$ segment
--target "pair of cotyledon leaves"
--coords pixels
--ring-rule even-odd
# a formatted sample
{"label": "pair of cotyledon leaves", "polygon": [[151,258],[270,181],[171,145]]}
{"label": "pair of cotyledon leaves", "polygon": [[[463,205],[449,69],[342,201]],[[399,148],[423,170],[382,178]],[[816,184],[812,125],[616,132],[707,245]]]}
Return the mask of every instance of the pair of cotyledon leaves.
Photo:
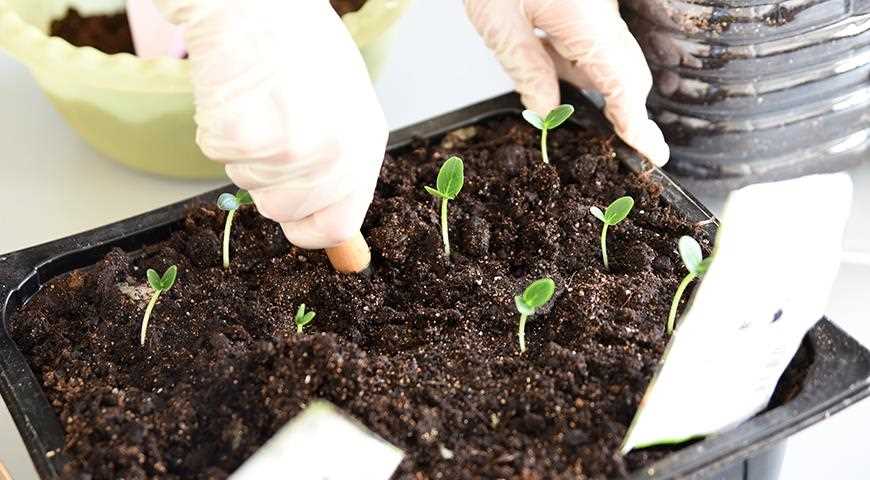
{"label": "pair of cotyledon leaves", "polygon": [[295,324],[301,328],[305,326],[310,323],[315,317],[316,313],[312,311],[306,312],[306,306],[304,303],[299,306],[294,318]]}
{"label": "pair of cotyledon leaves", "polygon": [[543,278],[536,281],[529,285],[522,294],[515,297],[516,306],[519,312],[524,315],[534,315],[538,309],[547,303],[553,296],[555,289],[555,284],[553,280],[549,278]]}
{"label": "pair of cotyledon leaves", "polygon": [[606,224],[612,226],[618,224],[626,218],[632,209],[635,203],[634,199],[627,196],[619,198],[612,203],[603,211],[599,208],[595,206],[590,208],[590,212],[597,218]]}
{"label": "pair of cotyledon leaves", "polygon": [[170,289],[174,285],[177,274],[177,266],[173,265],[166,270],[162,276],[152,269],[148,269],[146,273],[148,283],[154,291],[164,292]]}
{"label": "pair of cotyledon leaves", "polygon": [[566,104],[556,107],[547,114],[545,118],[533,111],[529,110],[522,111],[522,115],[525,120],[539,130],[549,130],[557,127],[566,121],[574,112],[574,106]]}
{"label": "pair of cotyledon leaves", "polygon": [[217,200],[217,205],[221,210],[228,211],[234,211],[244,205],[249,205],[253,203],[252,197],[248,191],[244,190],[238,190],[237,194],[226,193],[222,193]]}
{"label": "pair of cotyledon leaves", "polygon": [[712,257],[704,258],[701,247],[695,239],[689,236],[684,236],[679,239],[678,247],[681,258],[686,267],[690,273],[700,277],[706,273],[712,261]]}
{"label": "pair of cotyledon leaves", "polygon": [[438,198],[453,200],[460,192],[464,183],[464,165],[461,159],[456,156],[452,156],[443,164],[439,171],[436,182],[436,188],[425,186],[425,190],[432,195]]}

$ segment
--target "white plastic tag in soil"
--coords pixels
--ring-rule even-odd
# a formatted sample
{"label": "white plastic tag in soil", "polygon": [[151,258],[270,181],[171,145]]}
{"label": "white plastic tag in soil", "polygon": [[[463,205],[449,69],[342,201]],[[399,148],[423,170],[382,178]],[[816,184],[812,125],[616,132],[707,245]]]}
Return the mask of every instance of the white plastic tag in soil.
{"label": "white plastic tag in soil", "polygon": [[333,405],[325,401],[315,401],[280,430],[231,476],[231,480],[255,480],[284,478],[298,480],[386,480],[390,478],[404,456],[403,451],[381,439],[361,425],[343,414]]}
{"label": "white plastic tag in soil", "polygon": [[750,186],[730,194],[716,243],[713,263],[697,290],[690,308],[678,324],[661,367],[648,389],[623,444],[622,451],[659,444],[675,443],[727,429],[755,415],[767,405],[779,378],[795,353],[807,331],[823,316],[840,263],[842,239],[852,200],[852,183],[846,174],[808,176],[794,180]]}

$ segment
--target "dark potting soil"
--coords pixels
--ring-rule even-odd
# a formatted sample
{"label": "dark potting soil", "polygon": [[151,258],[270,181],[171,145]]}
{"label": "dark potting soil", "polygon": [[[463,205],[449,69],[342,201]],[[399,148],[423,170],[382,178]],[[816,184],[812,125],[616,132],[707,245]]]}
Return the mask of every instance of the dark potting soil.
{"label": "dark potting soil", "polygon": [[[669,450],[644,450],[622,457],[616,452],[667,343],[664,331],[670,300],[684,271],[675,247],[679,236],[689,234],[710,242],[664,202],[658,187],[619,163],[609,141],[572,125],[553,130],[548,141],[552,166],[541,163],[539,133],[517,116],[498,118],[386,156],[379,185],[363,229],[374,251],[371,275],[334,274],[322,252],[300,250],[286,243],[278,226],[247,207],[238,213],[232,234],[232,268],[222,269],[220,237],[226,215],[211,205],[194,205],[171,239],[138,252],[113,251],[94,267],[55,278],[10,321],[11,334],[29,360],[65,428],[66,478],[224,478],[314,398],[328,399],[407,453],[395,479],[542,478],[616,478],[666,455]],[[449,262],[442,254],[437,202],[422,187],[433,184],[440,164],[453,153],[465,158],[465,187],[448,209],[454,253]],[[514,296],[533,280],[547,275],[554,279],[558,290],[551,304],[528,322],[526,355],[518,353]],[[600,224],[588,211],[629,193],[638,201],[630,217],[608,233],[612,272],[604,271],[599,251]],[[179,267],[178,280],[155,307],[144,348],[138,344],[139,327],[148,297],[145,269],[163,270],[174,263]],[[293,314],[301,302],[318,314],[302,335],[296,335]]]}
{"label": "dark potting soil", "polygon": [[[104,15],[94,15],[82,16],[75,8],[69,8],[63,18],[52,21],[49,30],[51,36],[58,36],[78,47],[90,46],[108,54],[125,53],[136,54],[126,12]],[[342,15],[359,10],[366,0],[331,0],[331,4],[338,14]]]}
{"label": "dark potting soil", "polygon": [[131,32],[125,12],[106,15],[83,16],[75,9],[69,9],[63,18],[52,21],[50,25],[50,35],[60,37],[77,47],[91,46],[107,54],[126,53],[135,54]]}
{"label": "dark potting soil", "polygon": [[330,0],[330,2],[337,13],[342,16],[348,13],[354,12],[360,10],[364,4],[365,4],[366,0]]}

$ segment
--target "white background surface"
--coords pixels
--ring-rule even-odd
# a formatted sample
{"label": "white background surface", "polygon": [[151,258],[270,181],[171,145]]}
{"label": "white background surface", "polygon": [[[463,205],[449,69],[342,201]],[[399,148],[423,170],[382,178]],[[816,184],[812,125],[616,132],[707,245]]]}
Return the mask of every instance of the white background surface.
{"label": "white background surface", "polygon": [[[199,182],[170,180],[138,173],[112,163],[90,149],[70,130],[34,84],[25,69],[0,52],[0,191],[6,201],[0,209],[0,254],[110,223],[221,186],[224,182]],[[393,53],[377,86],[391,127],[397,128],[509,90],[511,85],[463,17],[461,1],[418,1],[400,24]],[[781,479],[870,479],[870,461],[865,440],[870,422],[870,402],[864,402],[790,439]],[[829,311],[830,317],[863,343],[870,346],[870,265],[844,264]],[[857,190],[855,208],[865,208],[852,216],[846,242],[847,250],[870,257],[870,183],[870,163],[853,172]],[[0,405],[0,460],[5,462],[16,480],[29,480],[36,478],[23,447],[18,444],[5,406]],[[705,198],[715,211],[722,199]]]}

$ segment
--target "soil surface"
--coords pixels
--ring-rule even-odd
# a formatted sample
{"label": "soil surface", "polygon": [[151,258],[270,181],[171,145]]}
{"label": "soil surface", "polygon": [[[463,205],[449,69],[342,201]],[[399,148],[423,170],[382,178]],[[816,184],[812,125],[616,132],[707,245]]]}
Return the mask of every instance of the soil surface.
{"label": "soil surface", "polygon": [[[232,234],[232,267],[222,269],[220,236],[226,215],[211,205],[194,205],[171,239],[136,253],[114,250],[94,267],[55,278],[26,305],[9,328],[43,384],[65,430],[66,478],[225,478],[315,397],[329,400],[408,453],[394,478],[409,479],[521,478],[526,479],[619,477],[665,455],[667,450],[645,450],[621,457],[616,452],[666,345],[665,326],[670,300],[684,272],[675,246],[680,235],[696,235],[708,248],[709,241],[662,200],[659,188],[620,164],[608,140],[571,125],[550,132],[550,166],[541,161],[539,133],[517,116],[499,118],[387,155],[376,195],[363,230],[373,249],[372,274],[351,276],[334,274],[321,251],[303,251],[287,244],[278,226],[247,206],[237,214]],[[449,261],[442,255],[438,203],[422,187],[434,183],[440,164],[453,153],[465,159],[465,187],[449,206],[449,223],[454,252]],[[534,279],[551,276],[558,287],[554,300],[528,323],[526,354],[518,354],[515,296]],[[626,221],[609,231],[610,272],[604,270],[599,249],[600,224],[588,211],[629,193],[638,203]],[[177,284],[156,303],[144,348],[138,344],[139,327],[148,298],[145,269],[164,270],[175,263],[179,269]],[[318,314],[302,335],[296,334],[292,316],[302,302]]]}
{"label": "soil surface", "polygon": [[[125,53],[136,54],[126,12],[107,15],[82,16],[76,9],[70,8],[64,17],[53,21],[50,25],[50,35],[60,37],[78,47],[90,46],[108,54]],[[359,10],[367,0],[331,0],[331,4],[338,14],[342,15]]]}

